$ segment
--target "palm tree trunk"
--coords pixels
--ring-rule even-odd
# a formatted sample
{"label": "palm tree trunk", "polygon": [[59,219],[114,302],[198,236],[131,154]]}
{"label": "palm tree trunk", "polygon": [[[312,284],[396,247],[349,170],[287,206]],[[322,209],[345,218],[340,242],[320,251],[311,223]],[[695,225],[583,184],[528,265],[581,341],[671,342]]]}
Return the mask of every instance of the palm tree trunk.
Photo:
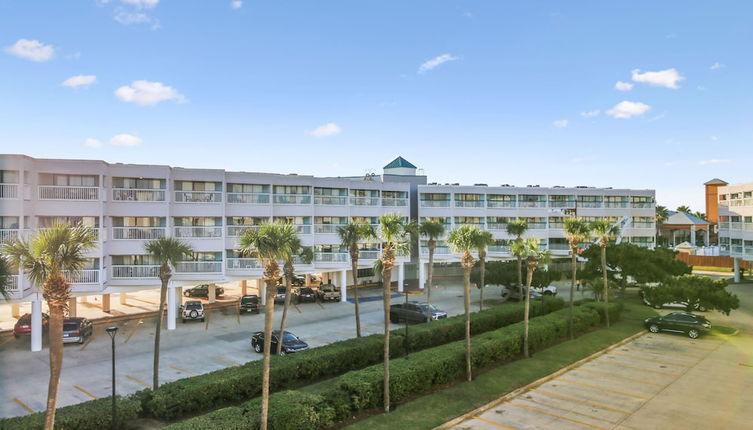
{"label": "palm tree trunk", "polygon": [[518,286],[519,288],[523,285],[522,276],[522,259],[518,255],[517,260],[518,282]]}
{"label": "palm tree trunk", "polygon": [[608,281],[607,276],[606,253],[606,246],[601,246],[601,261],[603,276],[604,293],[605,311],[604,309],[606,326],[608,329],[610,326],[609,314],[608,303],[609,305],[608,296]]}
{"label": "palm tree trunk", "polygon": [[48,301],[48,305],[50,312],[48,337],[49,339],[50,361],[50,375],[48,389],[47,405],[44,430],[52,430],[54,426],[56,411],[56,403],[60,377],[62,368],[63,352],[63,330],[64,308],[65,304],[61,304],[56,302]]}
{"label": "palm tree trunk", "polygon": [[[273,323],[274,301],[274,294],[276,281],[273,277],[269,277],[265,280],[266,284],[265,320],[264,333],[263,360],[262,389],[262,397],[260,426],[261,430],[266,430],[268,424],[270,372],[271,352],[271,343]],[[265,276],[270,272],[276,272],[276,270],[269,267],[265,271]],[[277,262],[272,262],[275,266]]]}
{"label": "palm tree trunk", "polygon": [[480,258],[480,285],[479,283],[480,294],[479,311],[483,311],[483,295],[485,283],[485,258]]}
{"label": "palm tree trunk", "polygon": [[465,321],[465,336],[466,362],[467,380],[472,381],[471,347],[471,336],[470,313],[470,278],[472,266],[464,268],[464,299]]}
{"label": "palm tree trunk", "polygon": [[390,386],[389,382],[390,378],[389,366],[390,352],[390,316],[391,294],[391,279],[392,261],[386,261],[383,265],[383,286],[384,316],[384,341],[383,362],[384,368],[383,395],[384,409],[385,413],[390,411]]}
{"label": "palm tree trunk", "polygon": [[569,315],[568,320],[570,340],[574,339],[574,294],[576,282],[577,272],[577,248],[571,246],[572,262],[572,270],[571,283],[569,297]]}
{"label": "palm tree trunk", "polygon": [[354,300],[355,310],[356,332],[357,337],[361,337],[360,307],[358,297],[358,281],[357,277],[358,257],[353,258],[351,255],[352,272],[353,282]]}
{"label": "palm tree trunk", "polygon": [[[170,278],[169,277],[161,276],[161,282],[159,306],[156,319],[153,361],[153,385],[152,383],[153,390],[159,388],[159,372],[160,350],[161,326],[165,306],[168,282]],[[164,272],[164,267],[160,270]]]}
{"label": "palm tree trunk", "polygon": [[[427,304],[429,309],[431,309],[431,296],[433,280],[433,267],[434,253],[436,245],[431,239],[428,244],[428,251],[429,259],[428,266],[428,277],[427,281],[428,285],[425,286],[426,290],[427,298]],[[432,322],[431,312],[430,311],[427,317],[427,322]]]}
{"label": "palm tree trunk", "polygon": [[524,315],[524,337],[523,350],[525,358],[529,358],[529,328],[530,306],[530,291],[532,283],[533,271],[530,265],[527,269],[527,288],[525,296]]}
{"label": "palm tree trunk", "polygon": [[291,290],[292,284],[291,273],[293,272],[288,272],[288,268],[286,267],[285,281],[286,293],[280,327],[280,340],[278,343],[276,354],[280,354],[282,350],[283,343],[281,340],[284,335],[284,331],[286,323],[288,310],[291,300]]}

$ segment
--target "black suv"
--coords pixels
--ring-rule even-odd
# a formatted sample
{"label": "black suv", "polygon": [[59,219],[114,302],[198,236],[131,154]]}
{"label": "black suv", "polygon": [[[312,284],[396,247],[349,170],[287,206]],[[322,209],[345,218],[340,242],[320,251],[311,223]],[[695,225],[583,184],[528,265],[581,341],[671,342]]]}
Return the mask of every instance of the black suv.
{"label": "black suv", "polygon": [[309,287],[304,287],[297,290],[297,299],[298,303],[309,302],[317,302],[317,296],[313,289]]}
{"label": "black suv", "polygon": [[[189,289],[184,292],[184,297],[202,297],[208,299],[209,293],[209,284],[203,284]],[[224,293],[224,288],[217,286],[215,288],[215,297],[221,297]]]}
{"label": "black suv", "polygon": [[91,336],[93,332],[93,325],[91,321],[82,317],[72,317],[68,318],[65,318],[63,322],[63,343],[76,343],[83,344],[87,338]]}
{"label": "black suv", "polygon": [[703,316],[684,312],[674,312],[666,315],[647,318],[644,322],[645,326],[650,332],[655,333],[662,331],[668,331],[682,333],[686,333],[690,338],[695,339],[699,337],[702,333],[708,332],[711,328],[710,322]]}
{"label": "black suv", "polygon": [[245,295],[240,298],[239,304],[239,312],[246,312],[246,313],[250,312],[258,314],[260,313],[260,301],[258,296],[254,295]]}
{"label": "black suv", "polygon": [[[280,355],[285,355],[291,353],[299,352],[308,349],[308,344],[288,331],[284,331],[282,347],[280,351]],[[251,344],[254,350],[258,353],[263,352],[264,342],[264,332],[261,331],[254,334],[251,339]],[[272,333],[271,348],[273,352],[276,352],[279,339],[279,330],[274,330]]]}
{"label": "black suv", "polygon": [[390,306],[390,321],[393,323],[400,323],[411,322],[422,323],[427,321],[430,316],[433,321],[441,318],[447,318],[447,313],[438,309],[433,305],[429,306],[425,303],[417,302],[411,302],[403,304],[395,304]]}

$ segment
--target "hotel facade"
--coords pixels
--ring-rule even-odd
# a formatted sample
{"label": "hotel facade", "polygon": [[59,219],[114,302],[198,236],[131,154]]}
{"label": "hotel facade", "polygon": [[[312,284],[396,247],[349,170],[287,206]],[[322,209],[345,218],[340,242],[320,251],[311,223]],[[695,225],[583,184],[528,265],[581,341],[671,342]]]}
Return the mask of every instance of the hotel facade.
{"label": "hotel facade", "polygon": [[718,207],[718,230],[720,251],[721,255],[728,255],[734,259],[734,271],[737,282],[739,279],[739,260],[753,261],[753,182],[736,184],[719,184],[717,189]]}

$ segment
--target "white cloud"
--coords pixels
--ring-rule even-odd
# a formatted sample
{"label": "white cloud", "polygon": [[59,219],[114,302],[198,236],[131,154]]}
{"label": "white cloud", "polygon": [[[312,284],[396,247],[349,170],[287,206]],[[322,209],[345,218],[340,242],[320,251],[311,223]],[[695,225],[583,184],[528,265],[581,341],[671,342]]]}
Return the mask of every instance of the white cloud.
{"label": "white cloud", "polygon": [[43,62],[52,59],[54,55],[54,47],[51,45],[47,45],[36,40],[23,39],[19,39],[15,44],[5,49],[7,53],[18,57],[38,62]]}
{"label": "white cloud", "polygon": [[632,70],[632,80],[636,82],[646,83],[653,86],[661,86],[674,89],[680,88],[677,84],[680,81],[684,79],[675,68],[671,68],[665,70],[653,72],[647,72],[641,73],[639,69]]}
{"label": "white cloud", "polygon": [[132,147],[140,144],[144,141],[142,139],[136,136],[128,134],[119,134],[112,137],[109,142],[111,145],[118,146]]}
{"label": "white cloud", "polygon": [[717,70],[726,67],[725,65],[718,62],[716,62],[710,66],[709,69],[712,70]]}
{"label": "white cloud", "polygon": [[232,9],[240,9],[243,5],[243,1],[239,0],[234,0],[236,1],[231,1],[231,3],[230,4]]}
{"label": "white cloud", "polygon": [[119,0],[123,3],[136,7],[140,9],[151,9],[157,6],[160,0]]}
{"label": "white cloud", "polygon": [[569,122],[568,120],[564,119],[562,120],[557,120],[553,122],[553,125],[558,128],[564,128],[568,126]]}
{"label": "white cloud", "polygon": [[730,162],[730,160],[726,159],[709,159],[707,160],[702,160],[698,162],[698,164],[703,165],[722,164]]}
{"label": "white cloud", "polygon": [[622,119],[626,119],[643,114],[651,109],[649,105],[639,102],[626,101],[622,101],[606,112],[609,115],[615,118]]}
{"label": "white cloud", "polygon": [[452,55],[448,53],[447,54],[443,54],[427,61],[420,65],[419,70],[418,68],[418,73],[422,74],[435,68],[444,63],[458,60],[459,58]]}
{"label": "white cloud", "polygon": [[96,75],[77,75],[69,78],[62,82],[61,85],[69,87],[74,88],[82,86],[86,87],[96,82]]}
{"label": "white cloud", "polygon": [[101,141],[97,139],[91,138],[87,138],[84,142],[85,145],[91,148],[100,148],[102,145]]}
{"label": "white cloud", "polygon": [[119,87],[114,93],[117,98],[122,101],[142,105],[153,105],[166,100],[174,100],[180,103],[187,101],[185,97],[172,87],[164,85],[160,82],[155,82],[143,80],[132,81],[131,85]]}
{"label": "white cloud", "polygon": [[634,86],[635,85],[627,82],[619,81],[615,83],[615,89],[621,91],[630,91]]}
{"label": "white cloud", "polygon": [[582,112],[579,114],[584,118],[590,118],[598,116],[601,112],[601,111],[597,109],[597,110]]}
{"label": "white cloud", "polygon": [[114,15],[114,20],[123,25],[142,24],[150,24],[152,29],[155,30],[160,28],[160,24],[159,20],[145,13],[139,12],[133,12],[125,10],[122,8],[117,8]]}
{"label": "white cloud", "polygon": [[342,131],[341,127],[334,123],[327,123],[316,128],[312,131],[307,133],[317,138],[333,136],[338,134]]}

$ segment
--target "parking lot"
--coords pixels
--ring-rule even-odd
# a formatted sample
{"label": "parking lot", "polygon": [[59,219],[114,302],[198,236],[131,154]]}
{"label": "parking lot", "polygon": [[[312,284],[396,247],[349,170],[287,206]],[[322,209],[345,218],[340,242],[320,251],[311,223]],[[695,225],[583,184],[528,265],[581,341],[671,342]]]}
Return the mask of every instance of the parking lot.
{"label": "parking lot", "polygon": [[[209,311],[205,322],[191,321],[184,324],[178,322],[176,331],[162,331],[160,379],[162,383],[260,359],[261,355],[254,352],[250,346],[250,334],[263,329],[263,315],[247,314],[239,315],[234,306]],[[0,337],[0,417],[17,416],[44,409],[49,371],[49,358],[46,343],[42,352],[29,352],[29,339],[25,337],[16,340],[11,336]],[[71,344],[66,346],[58,400],[59,407],[110,395],[111,391],[111,340],[104,330],[108,324],[95,325],[94,335],[83,345]],[[119,329],[115,339],[117,360],[116,385],[118,394],[127,394],[151,386],[154,330],[154,318],[117,321]],[[290,309],[286,328],[305,340],[312,348],[356,336],[352,302],[303,303]],[[359,295],[365,299],[361,305],[361,313],[363,334],[381,333],[383,329],[381,291],[377,288],[362,290]],[[463,312],[462,286],[452,285],[435,289],[432,295],[432,302],[452,316]],[[484,295],[492,301],[499,296],[499,290],[489,287]],[[279,325],[283,307],[279,304],[275,309],[275,326]],[[477,290],[474,290],[474,311],[478,307]],[[404,300],[402,296],[393,296],[394,303]],[[409,299],[424,300],[425,295],[417,295]]]}

